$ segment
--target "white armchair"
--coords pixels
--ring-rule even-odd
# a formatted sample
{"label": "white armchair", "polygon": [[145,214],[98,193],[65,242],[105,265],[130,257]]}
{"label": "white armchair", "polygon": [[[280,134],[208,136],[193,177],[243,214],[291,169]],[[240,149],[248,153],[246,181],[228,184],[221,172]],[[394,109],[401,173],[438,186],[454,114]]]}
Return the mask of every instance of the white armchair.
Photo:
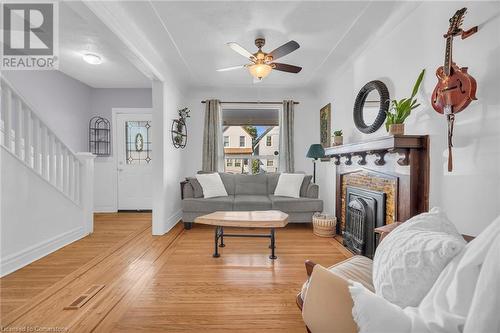
{"label": "white armchair", "polygon": [[369,289],[373,291],[372,277],[372,261],[366,257],[360,256],[354,256],[333,266],[326,268],[308,261],[306,263],[306,270],[310,278],[305,282],[301,292],[297,296],[297,304],[302,310],[302,315],[309,332],[317,333],[336,332],[342,333],[357,332],[357,327],[352,317],[352,311],[353,303],[348,288],[348,279],[359,282]]}

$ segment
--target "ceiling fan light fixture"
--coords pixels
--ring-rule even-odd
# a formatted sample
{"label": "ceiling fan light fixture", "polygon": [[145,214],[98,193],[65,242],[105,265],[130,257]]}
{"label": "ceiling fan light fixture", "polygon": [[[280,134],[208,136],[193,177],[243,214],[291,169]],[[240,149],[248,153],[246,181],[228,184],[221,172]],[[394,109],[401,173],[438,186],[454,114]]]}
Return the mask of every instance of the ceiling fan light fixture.
{"label": "ceiling fan light fixture", "polygon": [[265,64],[255,64],[248,66],[249,73],[255,78],[259,79],[259,80],[268,76],[272,69],[271,65]]}

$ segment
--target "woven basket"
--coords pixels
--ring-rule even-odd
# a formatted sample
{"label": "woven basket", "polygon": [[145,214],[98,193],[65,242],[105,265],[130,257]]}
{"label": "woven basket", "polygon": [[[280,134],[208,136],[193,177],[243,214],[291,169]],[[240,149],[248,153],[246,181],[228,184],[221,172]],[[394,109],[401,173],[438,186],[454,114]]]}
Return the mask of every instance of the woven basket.
{"label": "woven basket", "polygon": [[336,217],[328,215],[322,214],[313,214],[313,233],[318,236],[323,237],[333,237],[335,233]]}

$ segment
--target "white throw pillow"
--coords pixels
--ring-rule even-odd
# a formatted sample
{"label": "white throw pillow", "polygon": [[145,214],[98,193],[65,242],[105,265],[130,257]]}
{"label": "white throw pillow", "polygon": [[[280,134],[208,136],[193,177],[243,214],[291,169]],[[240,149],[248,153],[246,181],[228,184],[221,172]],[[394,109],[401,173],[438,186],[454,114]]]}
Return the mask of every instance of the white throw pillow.
{"label": "white throw pillow", "polygon": [[410,332],[411,328],[411,320],[402,309],[368,290],[360,283],[349,280],[349,291],[353,301],[352,316],[358,327],[358,333],[373,333],[377,332],[392,333],[399,333]]}
{"label": "white throw pillow", "polygon": [[202,188],[204,198],[220,197],[224,196],[228,196],[227,192],[221,179],[220,175],[217,173],[212,173],[208,174],[197,174],[196,177]]}
{"label": "white throw pillow", "polygon": [[282,173],[279,177],[277,185],[275,190],[274,195],[279,196],[291,197],[296,198],[300,198],[300,191],[303,180],[305,176],[304,174],[300,174]]}
{"label": "white throw pillow", "polygon": [[455,227],[439,209],[435,208],[431,212],[418,215],[402,224],[393,231],[381,242],[376,251],[373,262],[373,283],[377,294],[390,302],[403,308],[409,306],[418,306],[423,298],[429,291],[447,264],[465,247],[466,243]]}

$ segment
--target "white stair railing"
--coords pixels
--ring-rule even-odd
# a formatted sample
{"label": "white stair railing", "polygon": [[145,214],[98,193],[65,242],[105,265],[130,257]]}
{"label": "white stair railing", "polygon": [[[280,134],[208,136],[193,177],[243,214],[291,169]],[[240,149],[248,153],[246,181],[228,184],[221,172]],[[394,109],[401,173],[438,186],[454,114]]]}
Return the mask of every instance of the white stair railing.
{"label": "white stair railing", "polygon": [[37,174],[57,189],[77,205],[82,206],[82,181],[93,181],[87,178],[85,160],[89,155],[76,154],[61,141],[55,134],[37,115],[34,110],[15,90],[5,79],[1,77],[1,145]]}

